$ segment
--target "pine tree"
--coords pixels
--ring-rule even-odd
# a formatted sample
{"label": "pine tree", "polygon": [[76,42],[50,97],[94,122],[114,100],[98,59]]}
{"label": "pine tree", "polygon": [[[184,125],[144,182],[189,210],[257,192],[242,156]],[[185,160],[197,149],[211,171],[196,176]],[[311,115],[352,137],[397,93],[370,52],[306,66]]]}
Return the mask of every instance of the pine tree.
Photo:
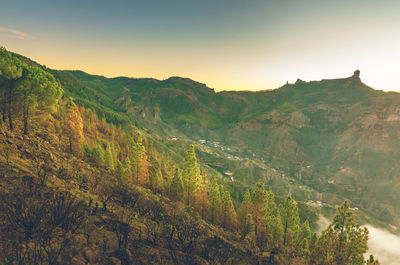
{"label": "pine tree", "polygon": [[298,209],[290,195],[286,198],[286,199],[283,204],[280,205],[280,214],[282,222],[283,228],[283,242],[284,246],[292,245],[293,244],[294,236],[297,232],[299,224],[299,220]]}
{"label": "pine tree", "polygon": [[205,186],[203,185],[201,185],[198,189],[196,200],[196,210],[200,213],[201,217],[205,219],[208,215],[209,207],[209,203],[207,194],[207,190]]}
{"label": "pine tree", "polygon": [[312,240],[311,239],[311,231],[310,227],[309,222],[307,219],[301,226],[300,228],[299,235],[299,240],[300,242],[304,240],[302,239],[306,239],[308,241]]}
{"label": "pine tree", "polygon": [[[53,112],[62,94],[62,90],[60,86],[53,76],[50,74],[37,67],[32,67],[25,65],[23,68],[23,74],[21,78],[17,83],[15,88],[18,99],[22,104],[22,109],[24,129],[24,134],[28,134],[29,120],[32,112],[39,107],[48,111]],[[80,113],[79,108],[77,113]]]}
{"label": "pine tree", "polygon": [[238,226],[237,214],[236,213],[229,191],[225,191],[222,193],[222,224],[224,228],[232,230],[236,230]]}
{"label": "pine tree", "polygon": [[267,194],[264,188],[264,184],[260,182],[258,182],[255,186],[252,192],[251,196],[253,205],[252,214],[254,219],[255,227],[255,231],[256,237],[262,229],[262,225],[261,221],[265,213],[266,207],[267,198]]}
{"label": "pine tree", "polygon": [[337,243],[334,250],[335,255],[336,259],[339,264],[355,264],[359,263],[363,261],[363,254],[367,251],[367,246],[368,236],[369,232],[367,228],[362,228],[357,224],[354,221],[353,213],[350,209],[350,205],[348,201],[346,201],[338,208],[338,212],[335,216],[333,220],[333,224],[327,228],[332,230],[334,238]]}
{"label": "pine tree", "polygon": [[219,185],[215,182],[212,182],[210,185],[209,192],[208,196],[210,205],[210,222],[214,224],[218,224],[220,219],[222,207],[222,202]]}
{"label": "pine tree", "polygon": [[105,164],[108,169],[113,170],[115,169],[115,163],[113,145],[112,143],[107,143],[104,160],[105,160]]}
{"label": "pine tree", "polygon": [[253,241],[255,241],[256,236],[255,233],[255,225],[253,217],[251,214],[248,214],[245,219],[244,228],[242,232],[244,237],[248,238]]}
{"label": "pine tree", "polygon": [[277,211],[276,215],[270,218],[272,219],[268,222],[267,220],[267,230],[268,228],[273,237],[274,242],[273,242],[275,246],[278,245],[280,245],[283,237],[283,228],[281,216],[279,211]]}
{"label": "pine tree", "polygon": [[297,241],[297,249],[300,256],[307,257],[310,255],[310,251],[309,246],[310,248],[311,235],[311,231],[308,220],[306,220],[301,226],[299,230]]}
{"label": "pine tree", "polygon": [[310,256],[310,250],[309,241],[307,239],[303,239],[297,247],[297,249],[298,255],[302,257],[307,258]]}
{"label": "pine tree", "polygon": [[151,189],[155,191],[160,193],[163,192],[164,188],[164,180],[160,169],[159,167],[155,173],[156,174],[150,175],[150,185]]}
{"label": "pine tree", "polygon": [[131,168],[132,176],[130,180],[132,181],[130,182],[137,182],[138,161],[137,163],[137,161],[139,157],[137,150],[137,148],[134,148],[133,151],[131,149],[130,152],[133,153],[129,155],[130,160],[131,164]]}
{"label": "pine tree", "polygon": [[246,190],[246,191],[243,197],[239,214],[239,219],[241,227],[242,227],[245,225],[246,219],[248,214],[251,214],[252,204],[251,198],[249,190]]}
{"label": "pine tree", "polygon": [[64,121],[64,131],[68,138],[69,144],[69,152],[77,156],[82,156],[82,152],[81,148],[83,144],[84,139],[83,132],[83,121],[80,113],[78,108],[75,104],[71,98],[66,102],[66,113]]}
{"label": "pine tree", "polygon": [[171,194],[172,198],[178,200],[182,200],[184,195],[183,192],[184,192],[182,178],[181,179],[181,174],[178,168],[177,167],[174,175],[172,179],[170,190],[171,190]]}
{"label": "pine tree", "polygon": [[319,244],[318,239],[319,241],[318,235],[316,233],[312,233],[309,245],[310,252],[310,256],[313,261],[319,260],[319,256],[324,256],[319,253],[316,252],[319,251],[319,247],[321,247],[317,244]]}
{"label": "pine tree", "polygon": [[193,205],[197,194],[196,194],[198,189],[201,184],[200,166],[199,166],[195,152],[194,146],[192,145],[186,153],[182,176],[185,191],[186,203],[189,205]]}
{"label": "pine tree", "polygon": [[283,234],[283,228],[280,213],[276,204],[275,199],[274,193],[270,190],[266,192],[265,212],[262,218],[262,223],[265,228],[267,232],[268,238],[268,243],[269,247],[276,247],[280,242],[282,238]]}
{"label": "pine tree", "polygon": [[330,224],[328,228],[323,231],[314,247],[315,248],[312,253],[312,257],[319,263],[344,264],[365,264],[364,256],[363,256],[367,249],[368,236],[369,232],[367,228],[361,228],[354,220],[353,214],[350,209],[350,205],[346,200],[338,209],[332,224]]}
{"label": "pine tree", "polygon": [[39,107],[52,112],[62,94],[62,90],[60,86],[52,75],[38,67],[29,66],[20,60],[15,56],[2,47],[0,47],[0,103],[2,114],[2,119],[4,123],[8,114],[10,130],[14,130],[13,119],[13,115],[18,112],[22,113],[24,128],[24,134],[27,134],[29,130],[29,121],[32,111]]}
{"label": "pine tree", "polygon": [[142,137],[139,133],[135,133],[134,141],[132,138],[130,145],[131,150],[130,151],[131,155],[130,155],[133,177],[133,181],[146,187],[150,186],[150,180],[148,162],[147,154],[146,149],[144,145],[144,141]]}
{"label": "pine tree", "polygon": [[22,76],[23,69],[21,61],[15,57],[3,47],[0,47],[0,83],[2,84],[0,87],[1,94],[0,95],[2,99],[2,104],[3,122],[6,122],[6,117],[8,113],[9,125],[10,129],[12,130],[14,129],[12,116],[15,102],[15,89],[16,83]]}
{"label": "pine tree", "polygon": [[125,180],[131,180],[132,173],[131,169],[132,167],[131,162],[129,157],[127,157],[124,162],[122,166],[121,175]]}
{"label": "pine tree", "polygon": [[119,154],[120,148],[118,141],[115,140],[115,139],[111,142],[112,144],[112,153],[115,163],[115,168],[119,167],[118,166],[117,164],[120,163],[120,165],[119,166],[121,166],[120,159],[118,158],[120,158]]}
{"label": "pine tree", "polygon": [[140,140],[137,145],[138,145],[138,147],[136,153],[136,158],[135,162],[136,168],[136,179],[137,183],[146,187],[148,187],[150,183],[149,175],[148,166],[147,156],[145,146],[143,145],[143,141],[141,138]]}
{"label": "pine tree", "polygon": [[97,142],[95,146],[92,150],[92,155],[94,160],[100,165],[104,165],[105,158],[105,154],[104,150],[99,142]]}

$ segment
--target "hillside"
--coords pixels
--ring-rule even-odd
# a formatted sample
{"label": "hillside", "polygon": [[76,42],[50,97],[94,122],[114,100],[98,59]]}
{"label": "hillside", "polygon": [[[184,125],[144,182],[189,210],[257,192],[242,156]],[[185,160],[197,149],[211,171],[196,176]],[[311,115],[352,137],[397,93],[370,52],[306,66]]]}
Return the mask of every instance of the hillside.
{"label": "hillside", "polygon": [[[323,172],[303,163],[309,171],[296,174],[295,159],[313,159],[312,152],[307,153],[309,142],[302,146],[297,133],[313,124],[307,118],[299,119],[311,104],[300,104],[313,96],[292,92],[308,86],[301,81],[274,91],[252,92],[226,92],[218,93],[192,80],[176,77],[161,81],[152,79],[107,78],[89,75],[80,71],[55,71],[0,48],[0,100],[2,104],[0,126],[0,236],[0,262],[6,264],[318,264],[379,264],[371,257],[367,263],[362,255],[367,251],[368,230],[359,226],[356,221],[375,220],[366,210],[355,211],[340,193],[321,203],[310,203],[306,200],[330,195],[320,193],[315,180],[308,182],[312,172]],[[374,91],[362,84],[357,75],[347,79],[323,82],[326,92],[339,93],[347,87],[355,88],[351,98],[332,104],[333,97],[322,100],[325,104],[342,106],[375,97]],[[332,224],[316,235],[317,222],[320,213],[334,217]],[[315,135],[329,129],[329,125],[306,132],[305,139],[323,141]],[[279,153],[274,153],[268,142],[277,140],[269,135],[284,136],[282,128],[287,132],[286,138],[279,138]],[[264,129],[269,129],[263,144],[254,142]],[[285,145],[285,141],[293,143],[297,155],[291,158],[291,146]]]}
{"label": "hillside", "polygon": [[[246,91],[225,91],[217,93],[204,85],[188,79],[175,77],[166,80],[117,78],[108,79],[89,75],[82,72],[56,71],[55,76],[70,75],[69,82],[60,81],[72,95],[82,97],[75,89],[78,83],[88,91],[101,91],[130,117],[143,126],[164,137],[181,136],[196,141],[202,139],[207,140],[209,146],[214,147],[216,142],[229,149],[221,156],[246,158],[281,172],[295,179],[300,185],[305,185],[317,191],[317,195],[303,191],[303,199],[319,200],[334,205],[346,198],[369,215],[388,224],[400,225],[398,204],[400,200],[398,195],[399,175],[398,161],[399,157],[399,109],[400,97],[398,93],[377,91],[362,83],[359,72],[348,78],[307,82],[298,80],[293,84],[287,84],[275,90],[254,92]],[[234,168],[236,174],[243,182],[251,184],[264,177],[259,173]]]}

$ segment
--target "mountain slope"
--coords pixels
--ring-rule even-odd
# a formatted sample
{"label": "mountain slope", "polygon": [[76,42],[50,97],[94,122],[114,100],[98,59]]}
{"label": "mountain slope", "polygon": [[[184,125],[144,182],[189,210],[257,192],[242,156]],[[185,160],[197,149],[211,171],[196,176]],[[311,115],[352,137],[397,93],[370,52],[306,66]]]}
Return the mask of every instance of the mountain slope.
{"label": "mountain slope", "polygon": [[[321,146],[324,133],[312,128],[304,110],[309,104],[302,107],[294,99],[301,101],[308,97],[300,93],[294,97],[290,85],[276,91],[253,93],[217,93],[203,85],[190,80],[177,77],[162,81],[149,79],[107,78],[89,75],[80,71],[53,71],[24,57],[13,54],[0,47],[0,102],[2,102],[0,126],[0,261],[6,264],[210,264],[288,264],[363,263],[368,241],[368,230],[359,226],[353,219],[364,222],[371,217],[363,211],[354,212],[347,200],[339,207],[332,205],[344,198],[339,194],[319,193],[311,187],[317,179],[307,185],[305,176],[312,172],[302,172],[294,178],[292,164],[295,159],[306,159],[299,143],[303,141],[307,144],[319,141]],[[275,134],[283,144],[287,140],[297,149],[296,157],[291,157],[290,148],[281,145],[276,161],[267,161],[262,152],[243,146],[250,132],[257,136],[264,128]],[[348,79],[335,81],[334,88],[350,83],[359,98],[371,90],[362,84],[356,75]],[[336,214],[331,225],[318,235],[310,232],[317,230],[318,215],[332,216],[336,209]],[[271,121],[256,127],[258,117],[273,114]],[[223,142],[202,139],[197,143],[192,141],[206,133],[209,137],[220,138]],[[307,135],[300,141],[296,133],[308,127]],[[324,204],[305,201],[326,196]],[[228,146],[228,139],[238,142],[237,146]],[[238,133],[246,132],[242,138],[233,129],[239,125]],[[283,126],[287,135],[281,138],[280,130]],[[278,170],[270,166],[274,164],[283,168]],[[313,168],[303,162],[302,166]],[[264,140],[271,136],[265,133]]]}
{"label": "mountain slope", "polygon": [[[260,179],[267,182],[271,175],[288,175],[290,179],[274,177],[280,181],[272,187],[281,196],[290,192],[302,200],[319,200],[334,205],[346,198],[369,215],[391,224],[400,225],[400,210],[396,207],[400,201],[397,191],[399,183],[399,147],[399,112],[400,94],[374,90],[361,82],[359,72],[348,78],[306,82],[298,80],[293,84],[287,84],[277,90],[252,92],[248,91],[230,91],[216,92],[202,84],[186,78],[174,77],[165,80],[147,79],[135,79],[123,77],[111,78],[90,75],[80,71],[51,71],[61,83],[67,96],[72,96],[78,104],[95,110],[97,114],[116,124],[132,122],[164,139],[175,136],[183,140],[207,140],[205,150],[209,150],[200,156],[204,163],[221,174],[232,170],[235,178],[251,185]],[[165,142],[172,148],[178,144]],[[249,167],[247,160],[255,165]],[[304,190],[302,186],[312,188]],[[291,184],[291,177],[296,183]],[[210,151],[214,154],[209,157]]]}
{"label": "mountain slope", "polygon": [[[344,198],[348,198],[359,207],[386,222],[399,224],[400,210],[395,206],[400,202],[400,198],[397,194],[399,182],[399,136],[400,112],[397,106],[400,102],[400,95],[396,93],[388,93],[374,90],[361,82],[358,72],[348,78],[307,82],[299,80],[294,84],[287,84],[277,90],[252,92],[248,91],[225,91],[217,93],[204,85],[188,79],[174,77],[166,80],[118,78],[109,79],[74,71],[57,71],[55,76],[66,75],[72,76],[68,81],[60,79],[64,87],[71,88],[70,93],[77,95],[75,82],[81,84],[85,89],[108,97],[110,109],[123,112],[143,126],[165,137],[173,135],[185,137],[194,140],[204,139],[210,142],[218,142],[232,151],[226,153],[243,158],[256,159],[262,163],[290,175],[300,182],[318,190],[320,200],[334,204]],[[240,176],[246,181],[253,182],[260,177],[248,172],[249,176]],[[311,199],[316,197],[310,194],[305,196]],[[99,102],[104,100],[99,96]]]}

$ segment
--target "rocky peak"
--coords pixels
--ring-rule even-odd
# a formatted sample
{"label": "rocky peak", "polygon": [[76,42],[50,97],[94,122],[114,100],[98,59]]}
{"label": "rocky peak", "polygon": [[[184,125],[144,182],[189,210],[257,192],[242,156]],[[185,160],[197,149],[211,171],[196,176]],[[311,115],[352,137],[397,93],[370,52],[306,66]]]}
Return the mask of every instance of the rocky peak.
{"label": "rocky peak", "polygon": [[352,78],[360,78],[360,70],[357,70],[353,73]]}

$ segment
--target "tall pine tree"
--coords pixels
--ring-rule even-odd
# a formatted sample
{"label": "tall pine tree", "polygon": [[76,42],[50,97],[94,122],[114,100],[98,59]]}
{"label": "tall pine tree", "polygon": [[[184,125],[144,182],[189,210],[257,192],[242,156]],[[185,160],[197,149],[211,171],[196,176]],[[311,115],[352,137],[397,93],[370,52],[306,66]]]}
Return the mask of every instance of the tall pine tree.
{"label": "tall pine tree", "polygon": [[353,214],[350,208],[349,202],[345,201],[338,209],[337,213],[334,218],[332,224],[327,229],[323,231],[317,245],[317,249],[314,253],[318,255],[320,262],[331,262],[333,261],[337,264],[364,264],[364,254],[367,250],[368,236],[369,232],[367,228],[361,228],[354,220]]}
{"label": "tall pine tree", "polygon": [[280,205],[280,216],[282,221],[283,229],[283,242],[284,246],[292,245],[294,243],[293,241],[298,229],[300,219],[299,218],[297,205],[294,202],[294,201],[289,194],[282,205]]}
{"label": "tall pine tree", "polygon": [[107,143],[106,149],[105,152],[105,164],[108,169],[113,170],[115,169],[115,163],[114,150],[113,150],[114,148],[112,143]]}
{"label": "tall pine tree", "polygon": [[6,122],[6,118],[8,114],[8,116],[10,129],[13,130],[14,129],[13,120],[13,110],[15,107],[15,87],[17,82],[22,76],[23,71],[22,62],[14,56],[3,47],[0,47],[0,87],[2,102],[3,121]]}
{"label": "tall pine tree", "polygon": [[69,148],[69,152],[77,156],[82,156],[82,150],[81,148],[83,144],[84,139],[83,132],[83,121],[80,112],[78,108],[73,101],[72,98],[69,98],[66,104],[66,114],[64,120],[64,132],[68,138]]}
{"label": "tall pine tree", "polygon": [[183,184],[180,171],[177,167],[176,170],[171,182],[170,189],[172,198],[176,200],[182,200],[183,198],[184,193],[183,195],[184,190],[183,188]]}
{"label": "tall pine tree", "polygon": [[62,94],[62,89],[58,83],[52,75],[37,67],[33,67],[24,65],[22,78],[17,83],[15,88],[18,99],[21,104],[24,128],[23,134],[28,134],[29,128],[29,122],[32,112],[38,108],[53,112]]}
{"label": "tall pine tree", "polygon": [[262,219],[263,226],[265,227],[267,235],[267,244],[269,248],[276,247],[280,244],[283,233],[283,228],[280,213],[276,204],[275,199],[274,193],[270,190],[266,192],[265,212]]}
{"label": "tall pine tree", "polygon": [[148,163],[146,149],[143,140],[139,134],[137,143],[133,143],[134,151],[134,159],[132,165],[134,166],[134,170],[135,182],[146,187],[148,187],[150,183],[148,167]]}
{"label": "tall pine tree", "polygon": [[239,221],[242,228],[245,224],[246,220],[248,214],[251,214],[252,204],[251,198],[249,190],[246,190],[245,195],[244,193],[243,197],[240,210],[239,213]]}
{"label": "tall pine tree", "polygon": [[257,237],[259,233],[262,229],[262,225],[261,221],[265,213],[266,207],[267,198],[267,194],[265,190],[264,185],[262,182],[258,182],[255,186],[252,192],[251,198],[253,203],[252,214],[254,219],[255,227],[255,233]]}
{"label": "tall pine tree", "polygon": [[199,187],[202,183],[201,182],[200,167],[197,161],[195,150],[192,144],[189,149],[186,153],[185,158],[182,175],[184,186],[185,193],[186,203],[193,206],[197,195],[197,191]]}
{"label": "tall pine tree", "polygon": [[298,252],[300,256],[307,257],[310,255],[310,251],[309,246],[310,248],[311,235],[311,231],[308,220],[306,220],[301,226],[298,233],[297,244],[296,249],[297,247],[297,252]]}
{"label": "tall pine tree", "polygon": [[214,224],[218,224],[220,219],[222,207],[222,200],[220,192],[220,188],[218,184],[215,182],[211,182],[208,196],[210,207],[210,219],[209,217],[210,222]]}
{"label": "tall pine tree", "polygon": [[222,194],[222,224],[224,228],[231,230],[236,230],[238,227],[238,221],[236,211],[232,202],[231,196],[229,192],[230,191],[224,191]]}

